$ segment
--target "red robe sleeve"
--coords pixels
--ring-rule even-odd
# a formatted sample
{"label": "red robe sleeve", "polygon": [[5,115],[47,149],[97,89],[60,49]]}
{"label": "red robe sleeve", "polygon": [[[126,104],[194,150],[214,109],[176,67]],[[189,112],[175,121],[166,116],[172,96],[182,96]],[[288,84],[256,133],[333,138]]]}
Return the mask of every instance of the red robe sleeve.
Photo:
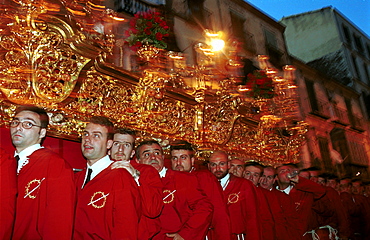
{"label": "red robe sleeve", "polygon": [[206,197],[201,191],[198,187],[198,182],[195,176],[188,175],[188,178],[181,178],[184,176],[178,176],[176,181],[186,184],[188,199],[187,198],[188,207],[191,211],[189,216],[187,220],[183,225],[178,233],[181,236],[185,239],[203,239],[205,236],[211,221],[213,210],[213,206]]}
{"label": "red robe sleeve", "polygon": [[150,239],[156,234],[160,231],[159,216],[163,208],[163,185],[161,181],[157,170],[151,166],[147,165],[141,164],[136,163],[136,161],[131,161],[133,167],[140,171],[139,184],[141,185],[138,187],[141,199],[142,214],[140,218],[138,229],[138,240],[145,240]]}
{"label": "red robe sleeve", "polygon": [[16,160],[9,154],[5,153],[5,151],[0,148],[0,239],[11,239],[11,236],[14,222],[15,214],[15,207],[17,190],[16,167]]}
{"label": "red robe sleeve", "polygon": [[194,174],[197,178],[201,189],[205,194],[213,205],[214,209],[213,215],[210,228],[207,235],[209,240],[229,240],[231,236],[230,220],[225,201],[224,200],[221,186],[216,178],[212,173],[207,170],[203,170],[201,171],[195,171]]}
{"label": "red robe sleeve", "polygon": [[161,181],[157,170],[151,166],[142,164],[134,164],[132,160],[133,167],[140,171],[139,184],[140,182],[139,190],[142,201],[142,214],[150,218],[154,218],[158,217],[163,207],[163,185]]}
{"label": "red robe sleeve", "polygon": [[116,169],[111,171],[119,170],[118,171],[122,170],[119,177],[119,181],[115,182],[115,186],[114,187],[115,191],[114,202],[112,208],[113,214],[112,219],[112,227],[110,232],[112,240],[120,240],[118,239],[126,240],[137,239],[138,227],[140,212],[140,199],[139,195],[137,191],[136,184],[133,179],[125,170],[121,169]]}

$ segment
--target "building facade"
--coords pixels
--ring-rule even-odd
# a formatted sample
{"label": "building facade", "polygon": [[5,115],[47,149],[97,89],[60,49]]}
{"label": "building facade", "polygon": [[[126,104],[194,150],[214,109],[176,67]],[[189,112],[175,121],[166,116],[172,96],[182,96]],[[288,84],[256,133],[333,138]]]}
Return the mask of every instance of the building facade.
{"label": "building facade", "polygon": [[[301,88],[306,89],[308,102],[302,107],[305,112],[308,108],[311,115],[316,112],[329,118],[327,122],[336,123],[334,129],[331,124],[324,125],[330,134],[330,141],[333,148],[340,153],[345,163],[353,166],[351,176],[362,173],[361,169],[368,168],[370,150],[369,146],[370,80],[369,72],[370,68],[370,38],[358,28],[348,19],[336,9],[331,7],[327,7],[318,10],[285,17],[280,22],[286,26],[285,37],[288,50],[290,54],[319,73],[327,80],[323,82],[318,76],[304,76],[304,83]],[[323,155],[320,159],[326,159]],[[324,149],[321,145],[320,149]]]}

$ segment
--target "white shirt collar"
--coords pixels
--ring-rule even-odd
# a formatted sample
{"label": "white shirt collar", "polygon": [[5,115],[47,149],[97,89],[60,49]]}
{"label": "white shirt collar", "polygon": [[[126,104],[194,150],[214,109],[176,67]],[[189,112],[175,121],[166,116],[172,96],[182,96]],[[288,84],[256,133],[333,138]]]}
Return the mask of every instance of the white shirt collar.
{"label": "white shirt collar", "polygon": [[21,169],[21,168],[28,164],[28,157],[34,152],[39,149],[44,148],[39,144],[35,144],[33,145],[28,147],[23,150],[19,153],[15,152],[14,155],[14,157],[18,155],[19,157],[18,165],[17,170],[18,175]]}
{"label": "white shirt collar", "polygon": [[[87,169],[92,169],[92,172],[90,180],[91,180],[97,175],[105,169],[113,162],[109,157],[110,156],[106,155],[104,157],[97,161],[91,166],[87,164]],[[86,173],[85,180],[87,175],[87,170]]]}
{"label": "white shirt collar", "polygon": [[276,185],[276,189],[289,195],[290,192],[293,187],[293,185],[289,185],[288,187],[283,190],[280,190],[278,185],[277,187]]}
{"label": "white shirt collar", "polygon": [[159,173],[160,177],[162,178],[166,176],[167,168],[165,167],[163,167],[161,171]]}
{"label": "white shirt collar", "polygon": [[229,182],[230,178],[230,174],[228,173],[227,175],[220,180],[220,183],[223,189],[224,190],[225,190]]}

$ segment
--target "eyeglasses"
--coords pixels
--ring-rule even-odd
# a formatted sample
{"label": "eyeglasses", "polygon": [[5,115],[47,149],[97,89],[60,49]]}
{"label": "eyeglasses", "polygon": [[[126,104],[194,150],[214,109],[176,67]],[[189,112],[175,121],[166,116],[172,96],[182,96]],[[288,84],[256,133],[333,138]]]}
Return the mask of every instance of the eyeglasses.
{"label": "eyeglasses", "polygon": [[36,125],[29,121],[24,121],[22,122],[18,120],[12,120],[10,123],[10,127],[15,128],[16,126],[17,128],[20,123],[21,125],[24,129],[30,129],[35,126],[36,127],[40,127],[41,129],[41,126]]}

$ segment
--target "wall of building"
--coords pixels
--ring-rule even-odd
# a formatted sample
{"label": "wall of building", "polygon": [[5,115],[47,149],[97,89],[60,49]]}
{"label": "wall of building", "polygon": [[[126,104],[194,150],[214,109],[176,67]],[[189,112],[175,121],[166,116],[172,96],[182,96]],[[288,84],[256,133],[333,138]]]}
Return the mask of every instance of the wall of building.
{"label": "wall of building", "polygon": [[319,10],[305,13],[283,18],[280,22],[286,26],[285,35],[288,52],[292,55],[305,62],[309,62],[331,53],[338,51],[341,47],[341,43],[334,16],[331,8],[326,8]]}

